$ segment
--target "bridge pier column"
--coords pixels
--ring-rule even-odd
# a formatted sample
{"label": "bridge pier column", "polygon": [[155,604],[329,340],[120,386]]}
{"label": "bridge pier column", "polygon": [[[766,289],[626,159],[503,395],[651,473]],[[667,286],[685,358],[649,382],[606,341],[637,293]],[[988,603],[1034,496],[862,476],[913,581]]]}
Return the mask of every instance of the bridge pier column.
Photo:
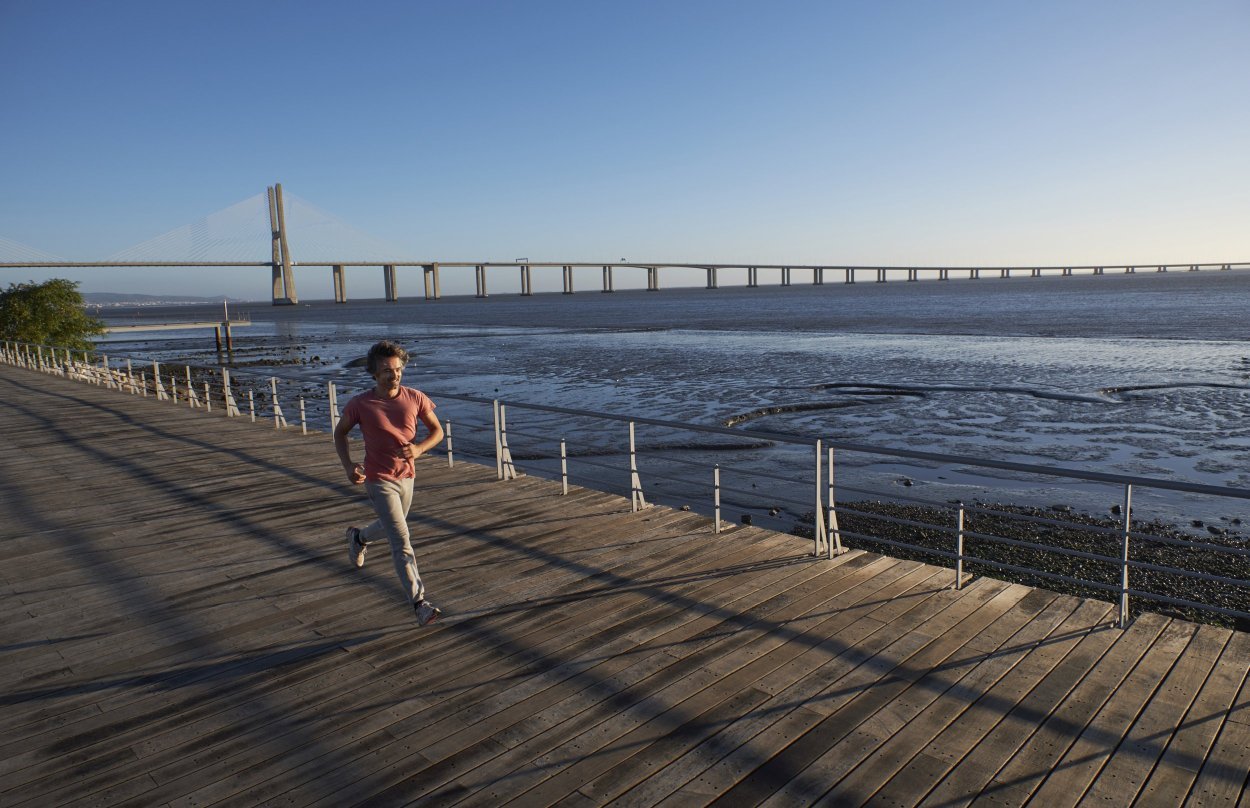
{"label": "bridge pier column", "polygon": [[886,271],[885,269],[880,269],[880,268],[876,270],[876,275],[877,277],[876,282],[881,283],[887,282]]}
{"label": "bridge pier column", "polygon": [[1000,277],[1005,279],[1010,277],[1010,271],[1006,268],[999,269]]}
{"label": "bridge pier column", "polygon": [[424,290],[424,299],[429,300],[433,298],[432,273],[430,265],[422,265],[422,271]]}
{"label": "bridge pier column", "polygon": [[602,293],[611,293],[614,291],[613,284],[613,268],[609,265],[605,265],[602,267],[603,273],[603,284]]}
{"label": "bridge pier column", "polygon": [[1040,268],[1032,268],[1030,271],[1030,277],[1041,277],[1041,272]]}
{"label": "bridge pier column", "polygon": [[1104,267],[1096,267],[1093,271],[1093,275],[1104,275]]}
{"label": "bridge pier column", "polygon": [[398,302],[398,297],[395,265],[383,265],[383,270],[385,297],[386,302]]}
{"label": "bridge pier column", "polygon": [[334,265],[332,268],[332,282],[334,293],[334,298],[336,303],[346,303],[347,301],[345,288],[344,265]]}
{"label": "bridge pier column", "polygon": [[648,273],[648,291],[660,291],[659,283],[658,266],[647,267]]}
{"label": "bridge pier column", "polygon": [[484,298],[488,296],[486,286],[485,269],[485,265],[475,265],[476,297],[480,298]]}
{"label": "bridge pier column", "polygon": [[781,270],[781,286],[791,286],[791,271],[789,267],[783,267]]}
{"label": "bridge pier column", "polygon": [[980,269],[975,268],[969,270],[969,279],[980,279],[981,275],[980,274]]}
{"label": "bridge pier column", "polygon": [[1071,267],[1064,267],[1061,272],[1061,276],[1067,277],[1073,274]]}
{"label": "bridge pier column", "polygon": [[747,267],[747,284],[748,288],[755,288],[758,286],[757,269],[756,267]]}
{"label": "bridge pier column", "polygon": [[707,278],[706,287],[708,289],[717,289],[717,279],[716,268],[712,267],[706,267],[706,274]]}
{"label": "bridge pier column", "polygon": [[562,267],[563,277],[563,294],[570,295],[574,293],[573,285],[572,268],[569,264]]}
{"label": "bridge pier column", "polygon": [[1135,274],[1135,267],[1131,266],[1125,268],[1125,274]]}
{"label": "bridge pier column", "polygon": [[918,280],[918,270],[914,268],[909,268],[907,271],[907,282],[914,282]]}
{"label": "bridge pier column", "polygon": [[845,275],[844,284],[851,284],[855,283],[855,278],[854,269],[849,267],[844,269]]}
{"label": "bridge pier column", "polygon": [[521,267],[521,296],[532,296],[532,274],[530,265],[526,264]]}
{"label": "bridge pier column", "polygon": [[293,305],[298,303],[293,271],[285,224],[283,197],[281,183],[267,189],[272,237],[272,260],[275,272],[273,305]]}
{"label": "bridge pier column", "polygon": [[813,270],[813,285],[824,285],[824,267],[815,267]]}
{"label": "bridge pier column", "polygon": [[1225,264],[1221,266],[1220,271],[1231,271],[1232,267],[1231,268],[1231,264]]}
{"label": "bridge pier column", "polygon": [[944,269],[939,269],[939,280],[949,280],[949,269],[942,268]]}

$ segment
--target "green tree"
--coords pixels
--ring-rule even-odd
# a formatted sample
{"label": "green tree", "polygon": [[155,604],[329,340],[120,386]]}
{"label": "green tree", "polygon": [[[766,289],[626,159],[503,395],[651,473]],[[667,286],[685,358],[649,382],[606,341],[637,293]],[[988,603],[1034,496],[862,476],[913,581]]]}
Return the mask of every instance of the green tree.
{"label": "green tree", "polygon": [[8,289],[0,293],[0,339],[82,350],[93,348],[90,338],[103,333],[105,323],[88,315],[81,294],[77,291],[78,283],[64,279],[52,279],[43,283],[30,282],[10,285]]}

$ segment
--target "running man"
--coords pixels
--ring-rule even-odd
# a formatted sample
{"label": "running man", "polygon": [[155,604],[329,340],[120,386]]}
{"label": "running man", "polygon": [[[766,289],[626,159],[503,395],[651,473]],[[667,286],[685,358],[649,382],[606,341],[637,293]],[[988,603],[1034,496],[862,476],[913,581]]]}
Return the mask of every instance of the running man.
{"label": "running man", "polygon": [[[425,590],[410,541],[407,519],[412,500],[415,471],[414,461],[443,440],[444,432],[434,411],[435,405],[423,392],[399,384],[409,355],[399,344],[384,340],[372,346],[367,355],[367,370],[376,382],[373,388],[352,398],[346,406],[334,432],[335,449],[349,480],[356,485],[363,484],[377,516],[376,520],[363,528],[349,527],[346,532],[349,558],[356,569],[363,566],[367,546],[373,540],[385,535],[389,543],[395,570],[415,611],[419,625],[425,626],[436,622],[442,612],[425,599]],[[353,463],[347,435],[356,425],[360,426],[365,446],[364,464]],[[418,420],[426,425],[427,437],[415,444]]]}

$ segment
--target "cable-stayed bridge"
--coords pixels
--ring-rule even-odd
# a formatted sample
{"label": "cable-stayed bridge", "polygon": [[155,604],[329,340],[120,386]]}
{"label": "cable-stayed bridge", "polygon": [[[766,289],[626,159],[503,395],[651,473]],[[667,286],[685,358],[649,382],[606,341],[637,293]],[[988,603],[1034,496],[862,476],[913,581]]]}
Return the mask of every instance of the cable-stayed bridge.
{"label": "cable-stayed bridge", "polygon": [[659,291],[661,268],[705,270],[708,290],[718,288],[722,272],[745,273],[747,287],[759,287],[761,270],[775,272],[781,286],[791,286],[796,269],[816,285],[824,285],[827,274],[847,284],[869,279],[882,284],[892,278],[916,281],[923,277],[940,279],[1058,275],[1249,269],[1250,261],[1063,266],[871,266],[836,264],[798,264],[651,262],[532,262],[526,259],[503,262],[440,261],[409,255],[409,251],[360,230],[296,196],[285,196],[279,183],[256,195],[214,213],[96,261],[73,261],[0,236],[0,268],[157,267],[269,267],[272,275],[272,295],[274,306],[298,303],[294,268],[323,267],[331,269],[335,301],[347,302],[346,267],[380,267],[387,301],[398,301],[398,267],[421,268],[425,299],[441,298],[441,269],[474,269],[477,298],[488,297],[487,270],[507,267],[520,274],[520,295],[533,295],[532,273],[534,268],[561,268],[564,294],[574,294],[574,269],[601,269],[603,292],[614,292],[614,273],[619,270],[645,272],[647,290]]}

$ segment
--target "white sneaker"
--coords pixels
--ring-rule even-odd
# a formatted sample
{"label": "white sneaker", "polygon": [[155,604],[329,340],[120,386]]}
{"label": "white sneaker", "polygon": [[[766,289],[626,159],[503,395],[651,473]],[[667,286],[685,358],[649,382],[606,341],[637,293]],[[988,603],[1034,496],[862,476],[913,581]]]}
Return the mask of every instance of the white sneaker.
{"label": "white sneaker", "polygon": [[363,567],[367,545],[360,537],[360,532],[358,528],[354,527],[349,527],[346,531],[346,538],[348,549],[349,559],[353,566],[357,568]]}
{"label": "white sneaker", "polygon": [[423,599],[414,603],[414,608],[419,625],[423,627],[435,623],[443,613],[436,606]]}

